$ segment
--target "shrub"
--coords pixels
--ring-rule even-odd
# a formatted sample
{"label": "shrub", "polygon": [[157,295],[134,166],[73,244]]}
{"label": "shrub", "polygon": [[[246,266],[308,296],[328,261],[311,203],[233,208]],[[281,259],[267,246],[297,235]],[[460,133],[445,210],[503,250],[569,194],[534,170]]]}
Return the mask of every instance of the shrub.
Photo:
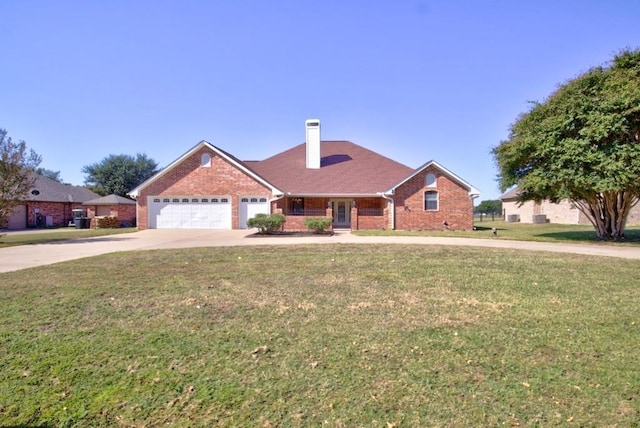
{"label": "shrub", "polygon": [[332,225],[332,219],[327,217],[309,217],[305,219],[305,224],[307,228],[311,230],[315,233],[322,233]]}
{"label": "shrub", "polygon": [[278,213],[269,215],[265,214],[256,214],[256,216],[252,218],[247,221],[247,226],[251,228],[258,228],[260,234],[271,234],[275,232],[281,228],[285,221],[285,215]]}

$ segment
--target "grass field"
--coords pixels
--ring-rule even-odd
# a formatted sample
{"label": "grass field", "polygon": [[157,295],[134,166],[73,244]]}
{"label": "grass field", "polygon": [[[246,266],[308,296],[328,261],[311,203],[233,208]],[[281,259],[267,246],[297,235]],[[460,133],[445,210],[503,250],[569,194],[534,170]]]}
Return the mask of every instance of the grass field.
{"label": "grass field", "polygon": [[135,232],[137,228],[119,228],[85,229],[63,228],[51,229],[31,230],[26,233],[14,233],[4,234],[0,230],[0,248],[21,245],[31,245],[41,243],[61,241],[72,239],[85,238]]}
{"label": "grass field", "polygon": [[449,247],[324,245],[320,246],[208,248],[120,253],[0,275],[0,346],[0,426],[379,426],[638,426],[640,422],[640,367],[638,363],[640,308],[640,273],[636,261],[557,254]]}
{"label": "grass field", "polygon": [[[406,231],[384,230],[358,231],[352,232],[359,235],[384,235],[441,236],[467,237],[478,238],[520,240],[544,242],[558,242],[605,243],[598,241],[593,227],[589,225],[570,225],[549,223],[545,224],[511,223],[500,220],[493,221],[486,219],[481,222],[476,219],[475,224],[476,230],[462,231],[445,230],[427,231]],[[636,226],[626,227],[624,241],[608,243],[612,245],[640,245],[640,227]],[[497,236],[492,232],[495,227]]]}

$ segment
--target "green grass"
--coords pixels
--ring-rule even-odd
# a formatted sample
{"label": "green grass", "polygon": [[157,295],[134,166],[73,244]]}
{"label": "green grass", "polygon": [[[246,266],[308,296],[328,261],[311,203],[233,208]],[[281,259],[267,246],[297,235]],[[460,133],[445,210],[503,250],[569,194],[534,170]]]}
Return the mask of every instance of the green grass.
{"label": "green grass", "polygon": [[49,229],[40,231],[36,230],[30,231],[23,233],[17,233],[3,234],[0,230],[0,248],[21,245],[28,245],[52,242],[61,241],[72,239],[93,237],[125,233],[135,232],[137,228],[124,228],[110,229],[106,228],[98,229],[86,229],[61,228],[57,229]]}
{"label": "green grass", "polygon": [[570,255],[473,248],[330,244],[319,246],[208,248],[119,253],[0,275],[0,347],[0,426],[372,426],[638,426],[640,422],[640,369],[638,358],[640,311],[640,272],[635,261]]}
{"label": "green grass", "polygon": [[[604,243],[596,238],[594,227],[587,225],[577,225],[555,224],[551,223],[543,224],[510,223],[502,221],[491,221],[487,219],[481,222],[476,219],[475,226],[477,230],[467,231],[435,230],[429,231],[371,230],[354,231],[353,234],[364,236],[437,236],[478,238],[519,240],[545,242],[561,242]],[[610,242],[607,244],[618,245],[640,245],[640,226],[632,226],[625,229],[625,242]],[[495,227],[497,236],[492,233]]]}

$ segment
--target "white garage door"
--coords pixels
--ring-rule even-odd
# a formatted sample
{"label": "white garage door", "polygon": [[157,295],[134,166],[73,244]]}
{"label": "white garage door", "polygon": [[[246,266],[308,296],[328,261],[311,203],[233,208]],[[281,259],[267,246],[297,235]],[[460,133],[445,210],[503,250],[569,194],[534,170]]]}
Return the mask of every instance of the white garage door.
{"label": "white garage door", "polygon": [[232,229],[232,217],[231,196],[199,196],[197,197],[149,197],[149,228],[166,229]]}
{"label": "white garage door", "polygon": [[253,217],[257,214],[261,213],[268,214],[270,213],[270,209],[268,200],[264,197],[243,197],[240,199],[239,214],[239,228],[243,229],[247,229],[247,220]]}

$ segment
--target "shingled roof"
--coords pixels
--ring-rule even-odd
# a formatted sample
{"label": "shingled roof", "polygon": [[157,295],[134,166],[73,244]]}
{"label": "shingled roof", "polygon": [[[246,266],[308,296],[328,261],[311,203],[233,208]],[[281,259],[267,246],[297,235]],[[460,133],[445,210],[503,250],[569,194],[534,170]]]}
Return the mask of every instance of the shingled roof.
{"label": "shingled roof", "polygon": [[100,197],[99,195],[84,187],[61,183],[43,176],[35,174],[35,184],[28,194],[28,201],[51,202],[80,203]]}
{"label": "shingled roof", "polygon": [[286,194],[302,196],[329,195],[375,195],[388,189],[411,173],[413,169],[349,141],[321,141],[321,161],[319,169],[307,169],[306,164],[306,147],[304,143],[262,161],[246,161],[242,163]]}
{"label": "shingled roof", "polygon": [[114,194],[113,194],[83,202],[83,205],[105,206],[110,205],[135,205],[137,201]]}

